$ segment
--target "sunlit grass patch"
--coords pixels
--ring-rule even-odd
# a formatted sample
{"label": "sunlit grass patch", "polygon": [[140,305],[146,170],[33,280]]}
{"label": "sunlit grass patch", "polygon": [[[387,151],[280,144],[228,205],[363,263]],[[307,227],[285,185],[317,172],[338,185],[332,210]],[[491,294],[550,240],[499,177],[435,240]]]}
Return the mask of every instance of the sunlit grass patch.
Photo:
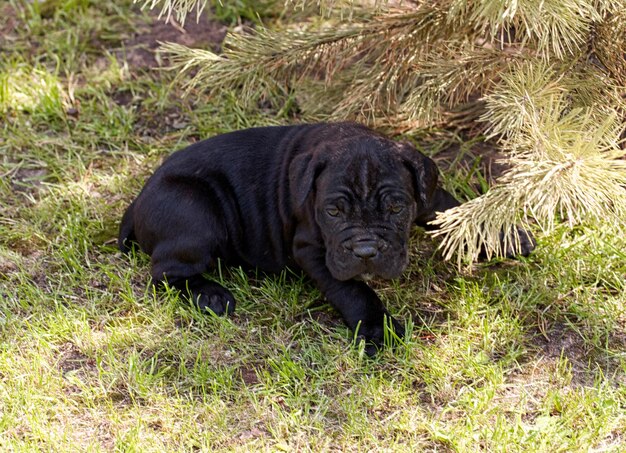
{"label": "sunlit grass patch", "polygon": [[61,117],[70,104],[70,100],[67,92],[56,75],[44,69],[21,64],[16,64],[0,69],[0,114],[7,114],[11,111],[41,114],[51,119]]}

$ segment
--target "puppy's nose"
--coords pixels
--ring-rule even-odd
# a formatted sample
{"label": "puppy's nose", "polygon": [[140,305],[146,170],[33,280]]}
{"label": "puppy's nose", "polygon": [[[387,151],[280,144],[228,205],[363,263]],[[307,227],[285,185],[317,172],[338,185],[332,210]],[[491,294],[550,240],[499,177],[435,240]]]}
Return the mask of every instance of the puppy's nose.
{"label": "puppy's nose", "polygon": [[370,259],[378,254],[378,246],[377,242],[369,239],[355,241],[352,245],[352,250],[355,256],[361,259]]}

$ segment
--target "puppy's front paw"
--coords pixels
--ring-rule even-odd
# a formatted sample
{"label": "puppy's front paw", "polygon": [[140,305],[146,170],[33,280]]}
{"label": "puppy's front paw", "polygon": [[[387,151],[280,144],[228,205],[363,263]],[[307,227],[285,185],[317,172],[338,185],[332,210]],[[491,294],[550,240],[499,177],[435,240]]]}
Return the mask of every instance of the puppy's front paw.
{"label": "puppy's front paw", "polygon": [[235,300],[231,292],[217,283],[207,281],[207,282],[200,287],[192,289],[190,292],[190,297],[194,305],[198,307],[201,311],[205,312],[208,310],[218,315],[231,314],[235,311]]}
{"label": "puppy's front paw", "polygon": [[[372,357],[381,349],[385,346],[394,346],[396,342],[396,338],[403,339],[405,335],[405,329],[397,320],[388,315],[378,322],[370,323],[365,323],[361,322],[357,331],[357,340],[365,340],[365,352],[368,356]],[[388,342],[385,342],[385,329],[389,330]],[[387,327],[384,326],[386,321]]]}
{"label": "puppy's front paw", "polygon": [[[517,251],[515,246],[515,238],[513,237],[510,238],[506,245],[506,252],[505,256],[508,258],[513,258],[516,256],[527,256],[533,251],[536,246],[536,242],[532,234],[528,231],[520,227],[516,227],[517,233],[518,238],[519,236],[519,247]],[[503,243],[504,241],[504,235],[502,232],[500,236]],[[513,234],[510,236],[514,236]]]}

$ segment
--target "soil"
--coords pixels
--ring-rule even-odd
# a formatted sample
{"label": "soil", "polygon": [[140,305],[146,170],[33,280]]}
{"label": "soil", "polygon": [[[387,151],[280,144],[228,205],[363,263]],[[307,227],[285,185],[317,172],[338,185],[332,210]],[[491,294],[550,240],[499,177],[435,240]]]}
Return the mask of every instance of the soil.
{"label": "soil", "polygon": [[227,32],[227,26],[217,21],[209,19],[207,14],[202,14],[199,19],[194,13],[187,17],[184,27],[176,23],[173,17],[167,22],[165,16],[159,19],[157,11],[151,11],[150,16],[154,19],[138,26],[136,30],[130,38],[122,42],[125,58],[131,68],[140,69],[149,69],[167,66],[157,51],[161,43],[169,42],[176,43],[190,47],[207,48],[215,52],[220,52],[221,44]]}
{"label": "soil", "polygon": [[4,5],[0,6],[0,48],[7,43],[9,43],[14,37],[12,34],[17,27],[16,14],[14,9],[9,3]]}

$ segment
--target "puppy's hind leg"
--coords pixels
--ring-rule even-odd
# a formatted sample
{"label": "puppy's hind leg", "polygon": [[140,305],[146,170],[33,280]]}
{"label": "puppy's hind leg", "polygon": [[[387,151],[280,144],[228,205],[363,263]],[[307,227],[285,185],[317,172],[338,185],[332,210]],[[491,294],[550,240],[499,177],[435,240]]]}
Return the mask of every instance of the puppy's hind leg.
{"label": "puppy's hind leg", "polygon": [[196,203],[193,209],[180,209],[176,206],[172,207],[170,214],[159,223],[159,238],[152,251],[151,256],[153,281],[157,284],[166,282],[180,291],[182,296],[189,300],[202,311],[210,311],[218,315],[234,313],[235,300],[231,292],[218,283],[206,279],[201,275],[214,267],[218,256],[219,245],[227,242],[227,234],[220,219],[214,213],[213,207]]}
{"label": "puppy's hind leg", "polygon": [[188,247],[182,247],[180,242],[176,241],[176,249],[172,249],[169,242],[155,248],[151,258],[152,264],[152,277],[156,285],[166,282],[171,286],[179,290],[183,296],[202,311],[210,311],[218,315],[231,314],[235,311],[235,300],[231,292],[218,283],[209,280],[201,275],[213,267],[214,261],[211,255],[212,249],[206,244],[199,244],[195,242]]}

